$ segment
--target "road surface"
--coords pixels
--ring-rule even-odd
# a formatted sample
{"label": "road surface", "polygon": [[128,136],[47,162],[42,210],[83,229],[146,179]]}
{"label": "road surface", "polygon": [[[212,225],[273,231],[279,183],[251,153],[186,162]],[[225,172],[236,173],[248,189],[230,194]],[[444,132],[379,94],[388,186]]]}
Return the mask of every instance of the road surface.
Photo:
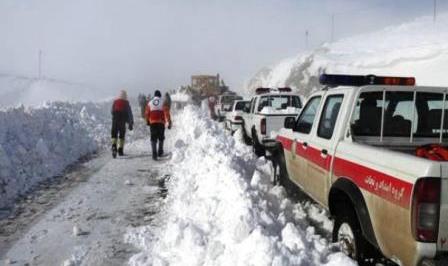
{"label": "road surface", "polygon": [[153,162],[150,155],[150,143],[146,140],[139,140],[127,146],[125,152],[127,156],[114,160],[108,152],[75,167],[58,181],[42,184],[38,190],[17,204],[15,212],[0,219],[0,262],[13,265],[124,265],[130,256],[137,252],[133,247],[125,242],[124,235],[128,229],[146,224],[151,224],[162,203],[165,194],[164,181],[169,175],[170,161]]}

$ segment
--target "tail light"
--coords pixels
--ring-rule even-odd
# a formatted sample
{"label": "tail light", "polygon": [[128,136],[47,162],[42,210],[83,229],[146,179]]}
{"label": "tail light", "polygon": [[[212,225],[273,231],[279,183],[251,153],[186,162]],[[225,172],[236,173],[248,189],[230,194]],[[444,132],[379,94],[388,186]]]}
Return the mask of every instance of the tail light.
{"label": "tail light", "polygon": [[236,121],[242,121],[243,120],[241,116],[235,116],[234,119]]}
{"label": "tail light", "polygon": [[436,242],[438,237],[439,217],[440,206],[441,182],[440,178],[420,178],[416,183],[414,188],[412,208],[412,228],[414,237],[417,241],[428,242]]}
{"label": "tail light", "polygon": [[266,119],[264,118],[262,118],[260,122],[260,128],[261,134],[265,135],[266,133]]}

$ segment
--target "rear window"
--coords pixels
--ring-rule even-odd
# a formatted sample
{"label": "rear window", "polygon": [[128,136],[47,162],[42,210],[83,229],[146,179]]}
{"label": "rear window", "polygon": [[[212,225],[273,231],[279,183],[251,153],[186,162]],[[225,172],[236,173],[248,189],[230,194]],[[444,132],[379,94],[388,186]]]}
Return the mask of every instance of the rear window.
{"label": "rear window", "polygon": [[236,100],[240,100],[243,98],[240,96],[233,95],[230,95],[226,96],[222,96],[221,101],[222,104],[231,104]]}
{"label": "rear window", "polygon": [[240,102],[242,101],[238,102],[235,104],[235,110],[243,110],[244,108],[247,104],[247,102]]}
{"label": "rear window", "polygon": [[288,108],[289,107],[300,108],[298,109],[302,108],[302,104],[300,99],[301,98],[297,96],[283,95],[272,95],[268,96],[262,96],[259,103],[258,108],[259,113],[264,107],[271,107],[276,110],[283,110]]}
{"label": "rear window", "polygon": [[366,92],[362,93],[357,101],[356,108],[352,120],[352,130],[354,135],[363,136],[380,136],[382,131],[384,137],[412,137],[428,137],[433,138],[440,137],[442,122],[442,110],[444,110],[443,137],[448,137],[448,118],[446,114],[446,105],[444,109],[443,102],[444,97],[443,93],[417,92],[414,97],[414,92],[392,91],[386,91],[384,95],[383,92]]}

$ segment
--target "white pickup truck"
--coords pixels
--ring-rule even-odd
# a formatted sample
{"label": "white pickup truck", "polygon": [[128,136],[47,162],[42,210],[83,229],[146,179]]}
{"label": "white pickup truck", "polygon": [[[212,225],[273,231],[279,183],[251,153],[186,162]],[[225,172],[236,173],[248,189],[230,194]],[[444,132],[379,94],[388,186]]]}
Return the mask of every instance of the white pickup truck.
{"label": "white pickup truck", "polygon": [[242,115],[244,111],[244,109],[249,107],[250,102],[249,101],[241,100],[236,100],[233,105],[229,112],[226,113],[225,122],[225,128],[231,132],[232,134],[236,131],[241,128],[242,124]]}
{"label": "white pickup truck", "polygon": [[275,138],[272,134],[276,132],[283,127],[285,119],[288,117],[296,117],[302,106],[303,99],[298,93],[292,93],[290,88],[280,88],[275,90],[267,88],[258,88],[256,91],[257,95],[252,97],[249,108],[245,109],[242,115],[243,121],[243,134],[246,140],[253,145],[255,153],[260,156],[264,154],[266,146],[275,143]]}
{"label": "white pickup truck", "polygon": [[240,100],[244,99],[242,97],[235,94],[231,94],[225,93],[227,94],[220,95],[218,96],[217,101],[215,107],[215,113],[217,116],[218,121],[224,121],[227,113],[230,112],[232,107],[235,100]]}
{"label": "white pickup truck", "polygon": [[415,86],[415,78],[337,75],[323,75],[320,79],[325,88],[311,95],[297,119],[287,119],[285,126],[277,135],[277,148],[272,151],[276,169],[275,179],[290,191],[297,191],[297,187],[330,211],[335,220],[332,241],[339,242],[342,250],[362,265],[369,264],[369,258],[375,258],[375,252],[379,251],[387,258],[400,265],[448,265],[448,88]]}

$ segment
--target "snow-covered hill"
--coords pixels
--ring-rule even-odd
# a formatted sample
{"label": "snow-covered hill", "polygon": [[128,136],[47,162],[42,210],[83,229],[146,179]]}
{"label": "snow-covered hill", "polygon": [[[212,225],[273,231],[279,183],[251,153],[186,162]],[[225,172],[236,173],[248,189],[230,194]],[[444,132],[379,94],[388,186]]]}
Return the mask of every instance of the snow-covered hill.
{"label": "snow-covered hill", "polygon": [[58,101],[82,102],[100,99],[105,96],[99,94],[94,90],[86,85],[70,82],[46,78],[39,79],[22,76],[0,74],[0,108],[11,107],[15,107],[21,104],[28,106],[36,106],[45,102]]}
{"label": "snow-covered hill", "polygon": [[348,38],[329,44],[325,44],[313,51],[308,51],[282,61],[275,66],[262,68],[247,84],[248,93],[261,86],[274,87],[289,86],[307,95],[314,89],[318,87],[318,76],[321,72],[336,73],[395,75],[415,76],[418,85],[448,86],[448,76],[446,72],[448,65],[448,32],[445,27],[448,23],[448,14],[441,14],[435,24],[431,17],[423,17],[411,22],[397,26],[389,27],[379,31]]}

